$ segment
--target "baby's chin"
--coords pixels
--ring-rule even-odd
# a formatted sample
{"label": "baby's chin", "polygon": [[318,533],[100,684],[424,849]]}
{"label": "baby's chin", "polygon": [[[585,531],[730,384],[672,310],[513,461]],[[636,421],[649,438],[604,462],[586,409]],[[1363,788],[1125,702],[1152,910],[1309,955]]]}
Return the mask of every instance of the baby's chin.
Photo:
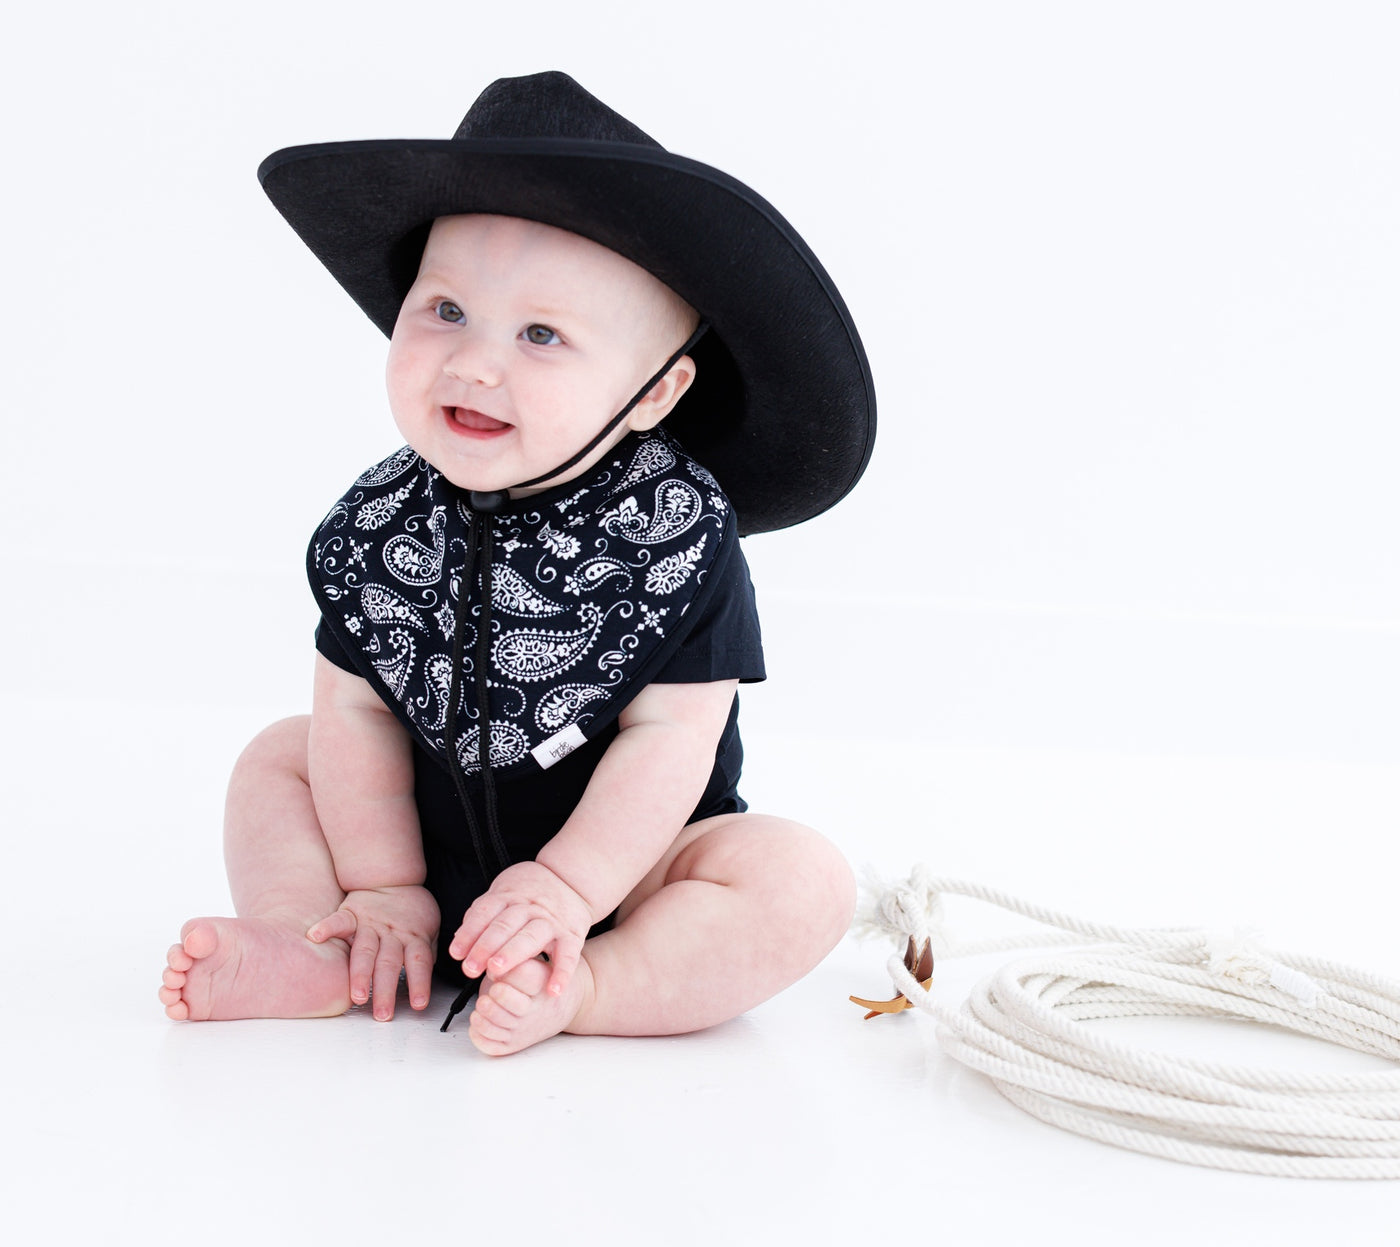
{"label": "baby's chin", "polygon": [[413,446],[425,462],[460,491],[485,493],[508,492],[515,496],[510,487],[515,484],[518,477],[509,474],[505,467],[494,469],[489,465],[456,460],[451,456],[438,453],[424,453],[424,448]]}
{"label": "baby's chin", "polygon": [[510,489],[511,482],[495,476],[446,470],[429,460],[431,465],[439,471],[442,476],[460,491],[483,493],[508,492],[513,498],[518,492]]}

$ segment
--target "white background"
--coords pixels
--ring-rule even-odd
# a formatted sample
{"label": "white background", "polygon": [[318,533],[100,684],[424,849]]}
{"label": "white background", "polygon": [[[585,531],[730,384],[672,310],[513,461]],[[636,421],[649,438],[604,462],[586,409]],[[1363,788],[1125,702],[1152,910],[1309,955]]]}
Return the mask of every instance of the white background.
{"label": "white background", "polygon": [[[502,1201],[540,1232],[569,1206],[602,1217],[613,1163],[581,1138],[612,1138],[651,1213],[693,1196],[674,1241],[782,1224],[816,1242],[907,1208],[966,1243],[1020,1240],[1056,1209],[1082,1208],[1092,1173],[1113,1174],[1109,1213],[1074,1232],[1102,1236],[1157,1242],[1197,1233],[1188,1206],[1283,1242],[1387,1242],[1400,1201],[1394,1189],[1217,1177],[1081,1144],[1023,1117],[935,1053],[920,1018],[861,1029],[843,993],[878,994],[885,950],[848,945],[804,987],[712,1035],[648,1045],[565,1041],[511,1062],[487,1062],[415,1022],[170,1026],[153,999],[164,949],[190,914],[227,911],[217,844],[221,785],[241,743],[266,721],[307,707],[314,611],[300,569],[309,531],[354,475],[396,444],[382,398],[383,341],[261,195],[253,171],[271,150],[304,141],[449,135],[477,92],[495,77],[560,67],[673,150],[724,168],[773,201],[822,258],[860,325],[876,379],[881,431],[866,479],[838,509],[798,529],[745,543],[763,609],[771,680],[745,695],[748,799],[821,826],[856,860],[897,874],[918,860],[1113,922],[1258,922],[1273,941],[1395,972],[1400,955],[1391,920],[1400,802],[1400,575],[1396,569],[1400,297],[1400,19],[1387,3],[1208,3],[758,4],[241,3],[54,4],[8,28],[0,83],[5,129],[3,646],[5,935],[13,963],[5,1080],[15,1079],[22,1207],[147,1242],[334,1224],[346,1231],[499,1227]],[[434,1138],[436,1160],[407,1159],[398,1138]],[[666,1235],[623,1217],[609,1232]]]}

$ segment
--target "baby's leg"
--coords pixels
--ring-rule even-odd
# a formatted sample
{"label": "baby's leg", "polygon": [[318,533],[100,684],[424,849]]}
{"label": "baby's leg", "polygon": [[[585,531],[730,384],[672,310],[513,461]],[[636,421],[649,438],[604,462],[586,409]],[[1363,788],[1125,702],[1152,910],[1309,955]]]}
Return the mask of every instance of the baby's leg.
{"label": "baby's leg", "polygon": [[813,969],[846,933],[854,907],[855,883],[848,865],[830,842],[798,824],[755,814],[716,817],[688,827],[621,906],[615,928],[587,942],[579,969],[561,998],[546,995],[547,967],[529,961],[498,981],[486,980],[472,1017],[471,1036],[479,1048],[493,1056],[513,1052],[558,1032],[622,1035],[657,1035],[689,1032],[732,1018],[766,1000]]}
{"label": "baby's leg", "polygon": [[237,918],[196,918],[183,925],[180,942],[170,949],[159,996],[170,1018],[198,1020],[250,1017],[306,1017],[342,1014],[349,1006],[348,949],[342,940],[315,945],[304,936],[309,925],[335,910],[344,898],[313,806],[307,778],[307,718],[279,721],[256,737],[238,760],[229,784],[225,820],[225,861]]}

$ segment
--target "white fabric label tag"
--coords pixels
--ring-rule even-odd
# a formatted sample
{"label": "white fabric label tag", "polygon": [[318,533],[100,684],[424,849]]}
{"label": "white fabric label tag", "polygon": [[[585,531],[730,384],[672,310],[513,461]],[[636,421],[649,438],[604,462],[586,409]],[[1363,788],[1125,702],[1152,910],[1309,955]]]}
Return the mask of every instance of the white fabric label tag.
{"label": "white fabric label tag", "polygon": [[576,724],[571,724],[530,751],[541,768],[547,769],[586,743],[585,736]]}

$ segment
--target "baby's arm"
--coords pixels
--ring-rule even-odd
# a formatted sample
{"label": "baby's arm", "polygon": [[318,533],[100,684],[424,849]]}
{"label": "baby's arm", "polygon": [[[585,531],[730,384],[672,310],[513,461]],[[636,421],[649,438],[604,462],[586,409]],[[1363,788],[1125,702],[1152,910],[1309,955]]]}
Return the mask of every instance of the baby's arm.
{"label": "baby's arm", "polygon": [[363,1003],[374,988],[376,1017],[391,1017],[400,969],[406,969],[412,1007],[426,1008],[439,918],[436,904],[423,886],[426,870],[415,800],[413,762],[408,734],[365,680],[343,670],[317,654],[308,761],[312,797],[345,900],[339,910],[313,925],[306,934],[316,943],[339,937],[351,941],[350,984],[352,1001]]}
{"label": "baby's arm", "polygon": [[500,873],[489,891],[472,904],[449,949],[471,977],[488,970],[496,978],[542,951],[549,955],[552,969],[547,991],[560,995],[577,964],[588,927],[611,912],[659,860],[694,810],[713,770],[716,747],[727,721],[737,680],[703,684],[650,684],[619,716],[619,734],[605,752],[575,812],[532,862],[520,863]]}

